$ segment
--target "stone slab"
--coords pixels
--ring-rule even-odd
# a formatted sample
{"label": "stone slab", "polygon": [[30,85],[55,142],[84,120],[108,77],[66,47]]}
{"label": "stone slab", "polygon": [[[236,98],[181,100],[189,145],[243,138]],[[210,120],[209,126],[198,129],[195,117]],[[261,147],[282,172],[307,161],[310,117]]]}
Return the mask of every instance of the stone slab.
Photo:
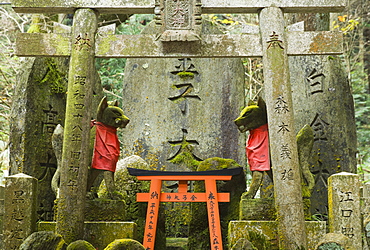
{"label": "stone slab", "polygon": [[270,198],[265,198],[261,199],[243,199],[240,201],[239,220],[275,220],[276,218],[276,210],[274,202],[274,199]]}
{"label": "stone slab", "polygon": [[[120,200],[98,199],[92,200],[86,200],[85,205],[85,220],[88,221],[125,221],[126,219],[127,206],[124,200]],[[55,201],[54,212],[57,213],[58,207],[58,199]]]}
{"label": "stone slab", "polygon": [[[189,57],[195,58],[202,57],[215,57],[219,58],[228,57],[237,57],[241,58],[250,57],[258,57],[262,56],[262,48],[259,34],[242,34],[240,35],[226,34],[224,35],[202,35],[202,40],[195,42],[162,42],[157,40],[157,35],[103,35],[97,36],[95,56],[105,58],[136,58],[140,57],[151,58],[167,57],[165,58]],[[317,55],[322,54],[337,55],[342,53],[343,49],[343,35],[337,32],[325,31],[327,32],[287,32],[287,40],[289,44],[296,44],[296,46],[291,46],[287,47],[287,55]],[[21,56],[69,56],[71,52],[70,34],[17,33],[16,55]]]}
{"label": "stone slab", "polygon": [[[272,248],[270,249],[278,249],[278,244],[277,221],[247,221],[241,220],[239,221],[232,221],[229,223],[228,236],[229,242],[229,246],[232,246],[237,243],[238,240],[242,238],[248,238],[248,231],[251,230],[261,233],[270,241]],[[326,221],[315,222],[317,221],[306,221],[305,223],[307,234],[307,245],[308,249],[314,249],[314,248],[326,233]]]}
{"label": "stone slab", "polygon": [[126,218],[126,210],[127,208],[124,200],[112,200],[98,199],[86,201],[85,208],[85,220],[88,221],[124,221]]}
{"label": "stone slab", "polygon": [[[23,13],[71,13],[78,8],[94,8],[101,13],[108,14],[153,14],[155,11],[155,0],[149,0],[131,1],[127,0],[122,1],[116,0],[89,0],[59,1],[47,0],[37,1],[13,0],[13,5],[16,12]],[[328,12],[341,12],[345,6],[345,2],[342,0],[321,0],[317,1],[307,0],[296,1],[284,0],[273,0],[275,1],[265,0],[260,1],[248,0],[241,1],[233,0],[202,0],[202,13],[218,14],[216,13],[257,13],[260,9],[274,5],[278,7],[282,7],[285,13],[312,12],[317,12],[321,13]]]}
{"label": "stone slab", "polygon": [[[84,239],[92,244],[95,248],[99,249],[103,249],[110,243],[117,239],[129,238],[130,239],[137,239],[136,230],[136,224],[132,222],[96,222],[86,221],[84,225],[85,225]],[[37,231],[55,231],[56,222],[39,222],[37,225]]]}

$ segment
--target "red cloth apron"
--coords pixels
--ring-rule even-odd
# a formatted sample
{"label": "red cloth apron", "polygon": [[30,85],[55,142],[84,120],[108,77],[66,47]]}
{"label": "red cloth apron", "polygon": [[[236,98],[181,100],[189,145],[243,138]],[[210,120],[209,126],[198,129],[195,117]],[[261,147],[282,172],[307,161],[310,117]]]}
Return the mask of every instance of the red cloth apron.
{"label": "red cloth apron", "polygon": [[95,141],[93,158],[91,167],[95,169],[106,170],[113,172],[115,172],[116,168],[116,164],[118,160],[120,152],[120,145],[118,139],[117,132],[116,134],[117,128],[112,126],[106,125],[100,122],[92,121],[92,126],[96,125],[96,136]]}
{"label": "red cloth apron", "polygon": [[246,149],[246,153],[251,171],[266,171],[270,170],[269,150],[268,131],[268,125],[266,124],[255,129],[251,130],[248,138]]}

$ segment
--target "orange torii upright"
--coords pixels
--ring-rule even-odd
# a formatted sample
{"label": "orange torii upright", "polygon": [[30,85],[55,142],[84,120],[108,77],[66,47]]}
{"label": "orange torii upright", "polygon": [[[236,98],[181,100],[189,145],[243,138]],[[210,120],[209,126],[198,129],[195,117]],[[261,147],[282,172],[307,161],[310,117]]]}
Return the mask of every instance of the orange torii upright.
{"label": "orange torii upright", "polygon": [[[220,222],[218,202],[230,202],[230,197],[229,193],[217,193],[216,180],[231,180],[232,176],[240,174],[243,168],[238,168],[206,171],[190,172],[164,171],[152,171],[130,168],[128,168],[130,175],[137,176],[138,180],[143,181],[150,181],[150,189],[149,193],[137,193],[137,202],[148,202],[148,206],[145,227],[143,244],[146,250],[153,250],[155,241],[158,214],[160,202],[206,202],[207,204],[209,230],[210,232],[210,242],[212,250],[223,250],[222,242],[221,227]],[[205,181],[205,193],[188,193],[188,181]],[[178,189],[178,193],[161,193],[162,181],[179,181]]]}

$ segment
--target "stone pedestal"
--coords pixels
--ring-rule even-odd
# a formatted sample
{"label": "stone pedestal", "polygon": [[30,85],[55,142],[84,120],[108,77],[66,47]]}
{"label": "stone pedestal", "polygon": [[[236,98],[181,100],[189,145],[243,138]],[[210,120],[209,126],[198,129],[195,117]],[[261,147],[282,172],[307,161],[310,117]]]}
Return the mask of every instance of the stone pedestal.
{"label": "stone pedestal", "polygon": [[342,234],[348,237],[354,249],[362,249],[362,225],[360,209],[360,182],[359,175],[350,173],[343,172],[338,174],[335,174],[328,178],[328,192],[329,214],[329,233],[335,233]]}
{"label": "stone pedestal", "polygon": [[274,199],[270,198],[264,198],[262,199],[242,199],[240,202],[239,220],[271,220],[275,220],[276,218],[276,209],[274,203]]}
{"label": "stone pedestal", "polygon": [[[116,239],[122,239],[126,238],[131,239],[137,239],[136,230],[136,224],[132,222],[92,222],[86,221],[84,224],[84,229],[85,227],[83,239],[87,241],[93,245],[97,249],[104,249],[108,244],[112,242]],[[56,222],[39,222],[37,226],[38,231],[55,231]]]}
{"label": "stone pedestal", "polygon": [[[98,199],[92,200],[86,200],[85,207],[85,221],[126,221],[126,215],[127,207],[124,200],[118,200]],[[58,199],[54,208],[56,215],[58,212]]]}
{"label": "stone pedestal", "polygon": [[[238,221],[230,221],[228,231],[228,238],[230,247],[234,246],[240,239],[246,239],[252,243],[258,249],[279,250],[279,244],[278,240],[279,238],[277,230],[277,221],[252,221],[240,220]],[[307,236],[307,245],[308,249],[313,249],[319,242],[326,233],[326,222],[322,221],[318,222],[310,221],[311,222],[306,221],[305,224]]]}
{"label": "stone pedestal", "polygon": [[36,220],[37,198],[36,200],[37,192],[37,179],[24,174],[19,174],[7,177],[6,176],[5,197],[5,218],[7,218],[4,224],[4,249],[9,250],[18,249],[22,242],[31,234],[36,230]]}

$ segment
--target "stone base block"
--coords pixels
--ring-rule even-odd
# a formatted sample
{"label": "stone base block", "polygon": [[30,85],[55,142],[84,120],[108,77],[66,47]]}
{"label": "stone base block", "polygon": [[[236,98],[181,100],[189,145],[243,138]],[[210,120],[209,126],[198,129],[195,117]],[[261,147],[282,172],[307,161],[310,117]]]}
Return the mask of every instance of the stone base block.
{"label": "stone base block", "polygon": [[[277,221],[230,221],[229,225],[228,232],[229,245],[230,249],[241,239],[246,239],[250,241],[253,245],[259,249],[266,249],[275,250],[279,249],[278,244]],[[307,241],[308,249],[314,249],[314,248],[326,233],[326,222],[322,221],[306,221]]]}
{"label": "stone base block", "polygon": [[[84,236],[83,240],[85,240],[92,244],[96,249],[103,249],[110,243],[117,239],[129,238],[130,239],[137,239],[136,224],[132,222],[90,222],[86,221],[85,224],[85,229]],[[39,222],[37,225],[37,231],[55,231],[56,222]]]}
{"label": "stone base block", "polygon": [[[126,204],[124,200],[119,200],[99,199],[95,199],[93,200],[86,200],[85,207],[85,220],[88,221],[126,221]],[[54,210],[55,214],[57,214],[57,209],[58,199],[55,203]]]}
{"label": "stone base block", "polygon": [[239,220],[256,220],[260,221],[261,220],[265,221],[274,220],[276,219],[276,211],[273,198],[265,198],[261,199],[243,199],[240,201]]}

